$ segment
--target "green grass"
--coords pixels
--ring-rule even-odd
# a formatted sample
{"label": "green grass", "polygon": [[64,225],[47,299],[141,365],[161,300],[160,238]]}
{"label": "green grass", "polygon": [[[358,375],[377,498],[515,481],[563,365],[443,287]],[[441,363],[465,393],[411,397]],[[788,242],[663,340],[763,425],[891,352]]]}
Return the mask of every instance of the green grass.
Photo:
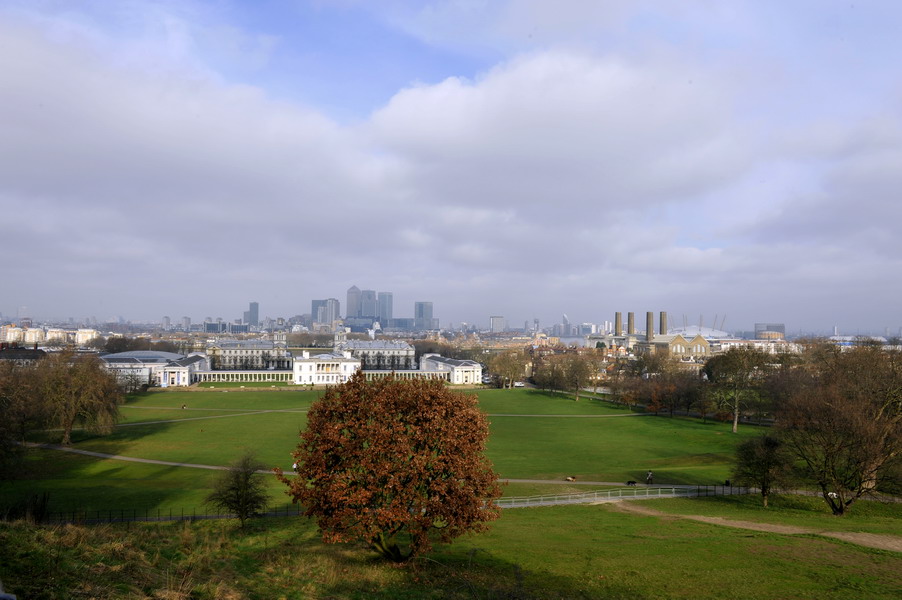
{"label": "green grass", "polygon": [[[506,510],[488,532],[468,535],[404,568],[389,567],[358,544],[323,546],[313,523],[304,518],[257,520],[245,531],[230,521],[89,527],[37,527],[0,523],[0,575],[7,589],[21,598],[87,597],[104,598],[186,597],[199,598],[520,598],[896,598],[902,588],[902,556],[816,536],[792,536],[755,532],[683,520],[626,514],[603,505]],[[504,478],[605,481],[643,480],[646,469],[655,470],[657,483],[713,483],[726,479],[736,443],[760,432],[746,425],[734,436],[726,424],[632,415],[623,407],[529,390],[485,390],[477,393],[492,423],[488,454]],[[226,465],[245,449],[254,449],[265,464],[288,466],[309,406],[321,392],[217,389],[141,394],[123,407],[123,426],[106,438],[77,433],[76,448],[176,462]],[[32,450],[21,480],[3,483],[0,494],[4,499],[48,490],[53,510],[128,510],[166,513],[199,510],[217,471],[99,459],[51,450]],[[711,498],[654,500],[648,506],[675,514],[696,514],[801,526],[819,530],[900,534],[902,506],[858,501],[843,519],[832,517],[818,498],[776,496],[767,510],[754,495]],[[580,493],[604,486],[512,482],[504,488],[505,496]],[[272,503],[287,504],[283,486],[269,478]]]}
{"label": "green grass", "polygon": [[[481,407],[490,415],[491,429],[487,453],[502,478],[560,481],[571,475],[581,481],[624,482],[631,479],[642,481],[648,468],[656,473],[656,483],[710,484],[727,479],[735,443],[757,433],[756,428],[743,426],[738,437],[728,433],[728,425],[688,419],[630,415],[629,409],[597,400],[575,400],[564,395],[519,389],[478,391]],[[173,462],[226,466],[246,450],[253,450],[265,465],[289,469],[300,430],[306,426],[306,411],[322,391],[229,390],[151,392],[134,396],[122,407],[123,423],[112,435],[99,437],[76,431],[73,436],[75,448],[116,455]],[[94,509],[132,508],[139,496],[151,507],[194,509],[208,490],[210,471],[101,460],[52,452],[33,455],[31,474],[7,487],[12,497],[36,489],[55,490],[51,497],[54,508],[67,510],[84,502]],[[539,484],[515,483],[505,488],[505,495],[561,493],[563,488]],[[55,472],[53,483],[42,481],[45,473]],[[574,492],[589,491],[586,486],[571,486]]]}
{"label": "green grass", "polygon": [[322,545],[313,523],[302,517],[258,520],[242,531],[231,521],[79,527],[36,527],[0,523],[0,572],[7,591],[29,599],[66,597],[119,598],[253,598],[414,599],[583,598],[638,599],[667,598],[800,599],[896,598],[902,586],[902,555],[869,549],[823,538],[766,534],[685,521],[624,514],[605,505],[507,510],[487,533],[468,535],[403,568],[388,566],[359,544]]}

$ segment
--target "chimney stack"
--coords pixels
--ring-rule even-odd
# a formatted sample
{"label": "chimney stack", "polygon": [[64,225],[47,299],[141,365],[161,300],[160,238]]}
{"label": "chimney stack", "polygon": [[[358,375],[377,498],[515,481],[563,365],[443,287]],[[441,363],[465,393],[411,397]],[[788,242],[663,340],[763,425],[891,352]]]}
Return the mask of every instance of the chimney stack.
{"label": "chimney stack", "polygon": [[615,312],[614,331],[614,336],[622,336],[622,312]]}
{"label": "chimney stack", "polygon": [[662,335],[667,335],[668,332],[667,313],[663,311],[660,314],[660,329],[659,333]]}
{"label": "chimney stack", "polygon": [[627,335],[633,335],[636,333],[635,328],[635,321],[633,312],[628,312]]}
{"label": "chimney stack", "polygon": [[648,311],[646,319],[646,338],[650,343],[654,338],[654,315],[652,311]]}

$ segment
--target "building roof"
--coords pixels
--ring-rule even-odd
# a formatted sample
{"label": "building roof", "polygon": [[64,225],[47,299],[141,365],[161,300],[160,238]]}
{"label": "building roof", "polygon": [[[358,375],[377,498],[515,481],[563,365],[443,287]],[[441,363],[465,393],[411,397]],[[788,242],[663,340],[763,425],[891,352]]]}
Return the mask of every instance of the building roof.
{"label": "building roof", "polygon": [[390,350],[412,350],[413,348],[410,344],[405,341],[395,340],[344,340],[336,344],[336,348],[340,348],[350,350]]}
{"label": "building roof", "polygon": [[155,363],[163,363],[184,358],[184,355],[175,353],[149,350],[138,350],[116,353],[104,354],[99,357],[106,362],[132,362]]}
{"label": "building roof", "polygon": [[700,335],[706,339],[729,339],[733,337],[730,333],[712,328],[708,327],[693,325],[683,328],[670,329],[669,334],[681,334],[685,339],[690,339]]}
{"label": "building roof", "polygon": [[447,358],[436,354],[426,354],[421,358],[455,367],[474,367],[481,365],[477,362],[472,360]]}
{"label": "building roof", "polygon": [[0,351],[0,360],[5,360],[28,361],[40,359],[46,356],[46,352],[44,350],[28,348],[2,348]]}

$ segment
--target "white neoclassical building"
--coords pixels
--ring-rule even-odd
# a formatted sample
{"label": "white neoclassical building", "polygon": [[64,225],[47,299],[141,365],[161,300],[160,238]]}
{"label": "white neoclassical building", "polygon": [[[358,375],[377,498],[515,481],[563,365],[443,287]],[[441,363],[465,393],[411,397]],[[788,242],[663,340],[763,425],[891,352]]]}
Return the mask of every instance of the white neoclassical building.
{"label": "white neoclassical building", "polygon": [[340,335],[336,335],[336,340],[334,344],[334,351],[350,352],[353,357],[359,359],[363,370],[378,370],[399,371],[416,369],[415,350],[408,342],[396,340],[348,340]]}
{"label": "white neoclassical building", "polygon": [[477,384],[482,382],[482,367],[477,361],[446,358],[436,354],[424,354],[420,360],[420,371],[424,373],[435,373],[442,374],[444,379],[453,384]]}
{"label": "white neoclassical building", "polygon": [[312,356],[306,350],[301,357],[294,358],[293,375],[293,383],[300,385],[332,385],[347,382],[361,367],[361,361],[353,357],[349,351],[328,353]]}

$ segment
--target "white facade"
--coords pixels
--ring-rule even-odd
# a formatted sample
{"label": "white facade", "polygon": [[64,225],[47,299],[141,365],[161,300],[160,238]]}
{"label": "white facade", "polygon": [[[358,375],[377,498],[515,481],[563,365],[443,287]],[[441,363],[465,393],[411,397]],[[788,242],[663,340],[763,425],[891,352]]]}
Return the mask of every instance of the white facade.
{"label": "white facade", "polygon": [[210,357],[212,369],[220,370],[286,369],[291,365],[291,358],[284,343],[278,343],[266,340],[220,340],[207,343],[206,354]]}
{"label": "white facade", "polygon": [[420,370],[424,373],[448,373],[448,381],[453,384],[478,384],[482,383],[482,366],[477,362],[470,360],[463,360],[446,358],[436,354],[424,354],[420,360]]}
{"label": "white facade", "polygon": [[161,387],[180,386],[188,386],[192,384],[196,378],[196,372],[209,371],[209,361],[206,355],[198,353],[194,353],[185,358],[177,360],[171,361],[161,369],[156,371],[157,382]]}
{"label": "white facade", "polygon": [[300,385],[333,385],[347,382],[361,367],[361,361],[352,357],[350,352],[335,352],[310,356],[310,353],[305,351],[301,357],[294,359],[293,374],[293,383]]}
{"label": "white facade", "polygon": [[75,343],[79,346],[83,346],[87,344],[99,336],[99,332],[93,329],[77,329],[75,336]]}

